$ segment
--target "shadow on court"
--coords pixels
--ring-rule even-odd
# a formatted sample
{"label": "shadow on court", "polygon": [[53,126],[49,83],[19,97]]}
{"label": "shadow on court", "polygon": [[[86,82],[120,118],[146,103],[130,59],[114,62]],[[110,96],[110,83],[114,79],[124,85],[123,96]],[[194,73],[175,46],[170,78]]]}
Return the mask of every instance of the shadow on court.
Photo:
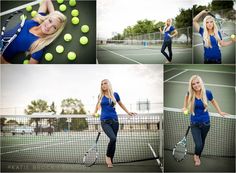
{"label": "shadow on court", "polygon": [[191,155],[187,154],[185,160],[184,160],[180,162],[176,162],[172,156],[172,151],[168,150],[164,150],[165,166],[164,164],[165,170],[165,172],[235,172],[235,158],[214,157],[201,157],[201,164],[198,168],[194,166],[193,155]]}
{"label": "shadow on court", "polygon": [[155,160],[150,160],[152,161],[137,162],[133,163],[119,164],[115,164],[113,168],[107,168],[105,164],[103,165],[95,165],[91,167],[86,167],[80,164],[53,164],[33,163],[15,163],[5,162],[1,163],[1,171],[4,172],[160,172],[160,170]]}

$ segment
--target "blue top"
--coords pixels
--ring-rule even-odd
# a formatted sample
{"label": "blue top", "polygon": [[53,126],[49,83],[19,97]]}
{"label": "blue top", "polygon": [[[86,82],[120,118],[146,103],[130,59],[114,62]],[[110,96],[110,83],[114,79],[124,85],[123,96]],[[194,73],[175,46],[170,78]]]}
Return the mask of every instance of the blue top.
{"label": "blue top", "polygon": [[[210,39],[212,47],[213,48],[208,47],[210,48],[206,48],[204,45],[204,59],[213,60],[221,60],[221,52],[219,48],[218,43],[215,37],[211,35],[210,34]],[[203,38],[203,35],[204,29],[201,27],[200,26],[199,32]],[[219,36],[222,41],[222,36],[220,32],[218,31]],[[204,41],[203,42],[205,45]]]}
{"label": "blue top", "polygon": [[[41,25],[36,21],[32,20],[26,20],[24,25],[21,31],[18,35],[7,48],[4,52],[3,55],[3,56],[6,60],[10,60],[11,59],[17,54],[21,52],[25,52],[30,50],[29,49],[33,42],[40,38],[29,32],[29,30],[33,27]],[[42,57],[43,53],[43,50],[39,50],[31,55],[32,58],[38,61],[40,61]],[[7,34],[12,31],[8,31],[6,34],[7,36]],[[39,13],[42,15],[44,15],[44,13]]]}
{"label": "blue top", "polygon": [[170,29],[167,31],[164,30],[164,41],[168,41],[171,40],[170,34],[175,30],[174,26],[170,26]]}
{"label": "blue top", "polygon": [[[191,123],[209,123],[210,121],[209,113],[208,110],[204,111],[205,109],[204,105],[201,99],[199,99],[195,98],[195,105],[194,110],[194,114],[195,115],[191,114]],[[211,92],[212,91],[206,90],[206,94],[208,101],[212,101],[213,100],[213,96]]]}
{"label": "blue top", "polygon": [[[105,96],[104,95],[101,101],[101,115],[100,119],[101,121],[104,120],[109,120],[111,119],[118,120],[118,117],[114,106],[112,105],[111,100],[112,99],[110,99]],[[117,102],[121,101],[120,100],[120,98],[118,94],[119,93],[114,92],[114,96]]]}

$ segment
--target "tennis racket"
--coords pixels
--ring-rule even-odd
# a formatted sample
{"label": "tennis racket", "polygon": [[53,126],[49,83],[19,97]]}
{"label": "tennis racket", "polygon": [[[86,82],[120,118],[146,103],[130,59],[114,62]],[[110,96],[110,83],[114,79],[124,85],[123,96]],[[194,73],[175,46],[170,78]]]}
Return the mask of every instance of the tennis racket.
{"label": "tennis racket", "polygon": [[10,15],[6,21],[4,23],[1,32],[1,54],[5,53],[4,52],[14,39],[17,37],[24,25],[25,21],[26,18],[21,10],[17,11],[16,11]]}
{"label": "tennis racket", "polygon": [[[220,32],[226,36],[230,36],[234,34],[229,34],[229,33],[224,31],[223,26],[223,25],[227,20],[223,18],[218,14],[213,14],[212,12],[208,12],[208,14],[214,18],[216,22],[217,26],[218,25]],[[234,29],[235,28],[231,29],[234,30]],[[234,32],[233,30],[232,32]]]}
{"label": "tennis racket", "polygon": [[83,158],[83,163],[86,167],[90,167],[94,165],[96,162],[96,161],[98,158],[99,152],[98,154],[97,144],[99,137],[101,133],[102,132],[98,132],[98,134],[96,138],[96,140],[94,144],[85,154]]}
{"label": "tennis racket", "polygon": [[187,143],[187,136],[190,129],[190,126],[188,126],[187,130],[185,134],[185,135],[182,140],[177,143],[173,149],[173,153],[172,154],[175,160],[178,162],[182,161],[185,157],[187,153],[187,147],[186,149]]}

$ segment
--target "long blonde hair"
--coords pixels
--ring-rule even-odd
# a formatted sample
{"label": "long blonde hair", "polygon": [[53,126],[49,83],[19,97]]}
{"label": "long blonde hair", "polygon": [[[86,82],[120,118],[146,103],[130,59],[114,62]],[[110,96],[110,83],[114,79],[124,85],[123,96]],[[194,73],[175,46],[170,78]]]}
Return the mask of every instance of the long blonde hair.
{"label": "long blonde hair", "polygon": [[30,48],[30,54],[32,54],[42,49],[47,46],[51,43],[60,35],[64,28],[66,24],[67,19],[65,15],[58,11],[55,11],[46,16],[43,16],[39,14],[33,19],[36,20],[40,24],[44,22],[47,19],[52,16],[57,17],[60,21],[62,23],[58,30],[54,33],[50,35],[45,36],[47,37],[40,38],[33,43]]}
{"label": "long blonde hair", "polygon": [[[110,105],[113,101],[114,106],[115,106],[117,101],[116,100],[114,96],[114,94],[111,83],[108,79],[105,79],[101,81],[101,83],[105,81],[108,83],[108,94]],[[102,89],[102,85],[101,84],[100,93],[98,99],[98,101],[101,105],[101,101],[103,97],[104,95],[105,97],[105,93]]]}
{"label": "long blonde hair", "polygon": [[[166,20],[164,29],[163,30],[163,34],[167,31],[169,31],[171,26],[172,26],[172,19],[170,18]],[[170,20],[170,24],[171,25],[167,26],[167,21]]]}
{"label": "long blonde hair", "polygon": [[212,48],[212,45],[210,39],[210,35],[207,28],[206,24],[207,20],[212,20],[214,25],[213,28],[214,36],[216,39],[219,45],[219,43],[220,39],[218,31],[218,28],[215,21],[213,17],[208,15],[208,16],[205,17],[203,21],[203,27],[204,29],[203,34],[204,46],[208,48],[210,48],[208,47]]}
{"label": "long blonde hair", "polygon": [[205,89],[204,84],[200,76],[196,75],[194,75],[190,78],[189,82],[188,93],[188,107],[190,111],[190,112],[194,114],[194,111],[196,94],[192,86],[192,81],[194,80],[198,80],[200,82],[201,88],[200,98],[202,101],[204,105],[205,109],[204,111],[206,111],[206,110],[208,106],[206,94],[206,90]]}

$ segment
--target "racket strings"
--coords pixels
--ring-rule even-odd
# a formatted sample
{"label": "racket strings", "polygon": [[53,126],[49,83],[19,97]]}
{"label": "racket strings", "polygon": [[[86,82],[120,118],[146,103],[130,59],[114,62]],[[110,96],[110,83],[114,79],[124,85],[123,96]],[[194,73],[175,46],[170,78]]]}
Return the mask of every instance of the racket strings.
{"label": "racket strings", "polygon": [[86,154],[83,161],[85,162],[83,163],[87,166],[90,166],[94,164],[95,163],[98,156],[98,152],[94,149],[91,150],[87,152],[89,153],[86,153]]}
{"label": "racket strings", "polygon": [[176,160],[179,161],[183,160],[186,154],[187,150],[185,145],[183,144],[177,144],[173,152],[173,155]]}

